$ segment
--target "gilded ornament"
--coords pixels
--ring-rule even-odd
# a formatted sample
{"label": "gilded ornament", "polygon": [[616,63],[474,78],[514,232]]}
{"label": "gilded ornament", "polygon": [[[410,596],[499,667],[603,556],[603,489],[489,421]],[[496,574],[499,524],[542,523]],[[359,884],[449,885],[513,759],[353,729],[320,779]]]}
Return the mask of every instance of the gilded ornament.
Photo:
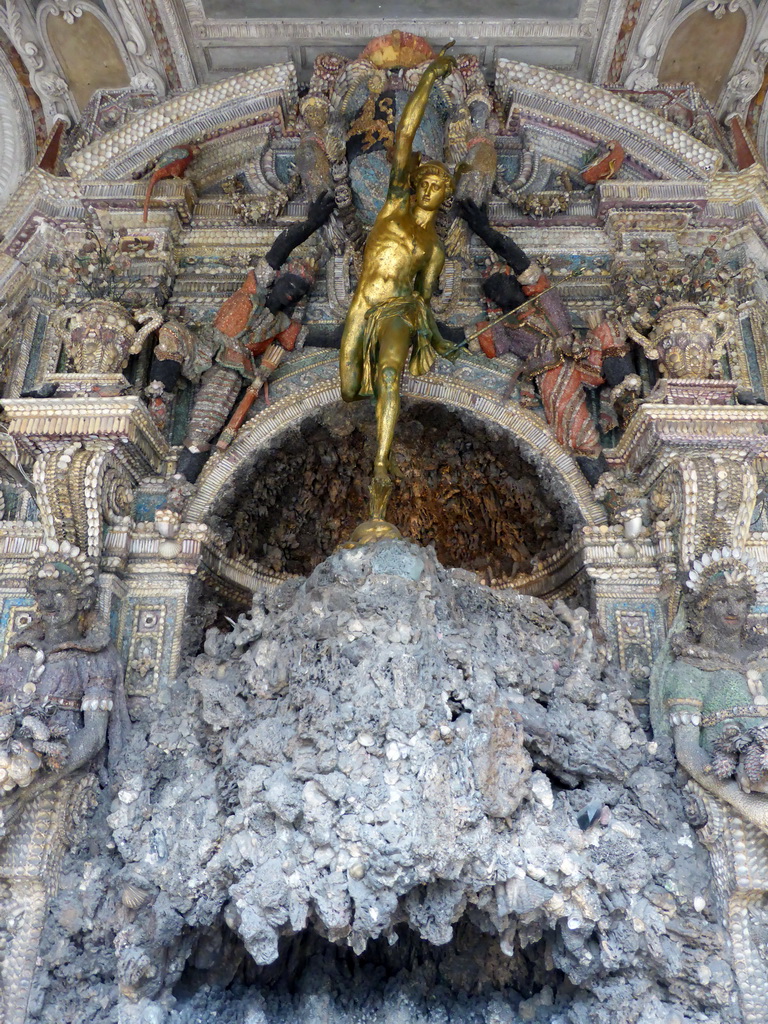
{"label": "gilded ornament", "polygon": [[341,392],[345,402],[376,395],[377,443],[370,503],[370,518],[377,523],[375,535],[381,531],[392,486],[391,450],[400,406],[400,376],[410,354],[409,369],[416,377],[429,371],[438,354],[455,360],[459,351],[441,337],[429,304],[446,259],[435,229],[435,220],[441,205],[454,189],[451,175],[443,165],[433,160],[416,167],[412,151],[413,141],[435,82],[451,73],[456,61],[443,52],[426,69],[404,110],[396,132],[388,196],[371,230],[365,250],[360,278],[347,315],[340,351]]}

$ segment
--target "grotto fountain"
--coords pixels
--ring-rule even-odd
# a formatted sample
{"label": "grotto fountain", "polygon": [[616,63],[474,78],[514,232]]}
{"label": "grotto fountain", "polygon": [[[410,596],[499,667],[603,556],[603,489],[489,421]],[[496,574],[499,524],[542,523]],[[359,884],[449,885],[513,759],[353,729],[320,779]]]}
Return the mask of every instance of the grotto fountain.
{"label": "grotto fountain", "polygon": [[[7,1024],[735,1024],[768,1022],[765,841],[763,644],[768,533],[764,169],[740,166],[726,135],[683,127],[629,98],[502,58],[491,91],[473,55],[437,56],[426,40],[400,33],[375,40],[357,57],[321,54],[301,97],[292,65],[280,63],[150,104],[133,88],[100,99],[46,168],[33,168],[2,213],[0,338],[3,348],[0,555],[0,975]],[[392,275],[405,294],[388,294],[364,248],[391,182],[401,229],[420,202],[423,215]],[[419,167],[398,143],[433,61],[441,62],[421,111]],[[338,350],[386,399],[377,411],[339,370]],[[385,515],[391,526],[363,545],[354,530]],[[356,308],[364,361],[344,330],[348,309]]]}

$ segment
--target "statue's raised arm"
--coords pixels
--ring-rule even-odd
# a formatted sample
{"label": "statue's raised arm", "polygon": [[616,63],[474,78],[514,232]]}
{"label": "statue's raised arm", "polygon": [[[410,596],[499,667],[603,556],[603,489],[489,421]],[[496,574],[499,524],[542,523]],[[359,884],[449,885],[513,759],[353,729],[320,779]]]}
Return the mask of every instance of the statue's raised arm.
{"label": "statue's raised arm", "polygon": [[413,142],[427,106],[432,88],[437,80],[444,78],[456,68],[456,60],[446,52],[453,44],[452,40],[440,52],[436,59],[432,61],[424,72],[416,88],[406,104],[396,131],[392,159],[392,168],[390,176],[390,197],[393,189],[397,190],[404,189],[410,194],[410,176],[412,169]]}

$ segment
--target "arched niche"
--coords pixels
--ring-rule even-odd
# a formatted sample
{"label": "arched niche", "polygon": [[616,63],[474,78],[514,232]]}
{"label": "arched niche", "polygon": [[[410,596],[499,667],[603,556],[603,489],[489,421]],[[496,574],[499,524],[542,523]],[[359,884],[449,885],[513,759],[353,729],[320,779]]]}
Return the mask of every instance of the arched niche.
{"label": "arched niche", "polygon": [[84,109],[95,90],[122,88],[130,85],[130,74],[118,44],[106,25],[94,11],[84,8],[78,17],[66,18],[52,11],[48,13],[43,22],[43,28],[51,51],[60,65],[63,75],[80,110]]}
{"label": "arched niche", "polygon": [[[545,564],[563,568],[573,526],[605,524],[606,517],[570,454],[555,441],[544,421],[501,395],[453,375],[431,374],[421,378],[403,377],[403,409],[394,451],[405,480],[395,485],[389,516],[416,543],[433,544],[445,565],[477,571],[498,584],[516,586],[516,575],[531,592],[546,593],[557,588],[547,583]],[[207,523],[221,533],[228,548],[220,566],[224,578],[237,566],[239,585],[255,590],[268,576],[306,575],[367,517],[367,487],[374,449],[375,422],[372,402],[346,406],[340,399],[335,358],[328,357],[311,371],[315,382],[273,402],[249,422],[226,453],[212,455],[184,517],[188,523]]]}
{"label": "arched niche", "polygon": [[719,17],[707,8],[698,6],[686,14],[671,33],[662,54],[658,77],[659,83],[693,83],[710,103],[717,105],[723,87],[742,47],[748,28],[748,17],[742,8],[722,11]]}

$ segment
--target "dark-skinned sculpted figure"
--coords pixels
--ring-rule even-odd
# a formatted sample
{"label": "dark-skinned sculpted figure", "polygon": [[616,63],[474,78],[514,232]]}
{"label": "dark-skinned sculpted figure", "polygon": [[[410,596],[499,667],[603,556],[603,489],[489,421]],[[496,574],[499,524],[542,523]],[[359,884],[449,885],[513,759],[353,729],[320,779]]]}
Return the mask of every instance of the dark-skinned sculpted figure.
{"label": "dark-skinned sculpted figure", "polygon": [[[585,391],[607,383],[610,388],[640,388],[625,333],[618,324],[598,314],[591,317],[585,337],[576,332],[558,291],[541,270],[512,239],[491,227],[486,211],[469,199],[456,203],[459,212],[473,230],[503,262],[493,264],[484,275],[483,288],[487,300],[488,321],[478,323],[477,349],[491,359],[509,352],[523,360],[521,375],[536,384],[547,422],[552,428],[559,443],[573,452],[587,480],[593,485],[606,468],[597,428],[587,404]],[[503,314],[510,313],[525,304],[518,317],[494,325],[493,321]]]}
{"label": "dark-skinned sculpted figure", "polygon": [[96,777],[91,767],[109,739],[110,753],[116,752],[126,720],[122,667],[104,623],[92,620],[96,595],[94,566],[74,545],[49,543],[34,559],[28,587],[37,604],[38,618],[12,641],[10,652],[0,665],[0,926],[7,931],[1,970],[3,1024],[24,1024],[47,905],[57,888],[61,856],[77,834],[77,826],[95,802]]}
{"label": "dark-skinned sculpted figure", "polygon": [[435,219],[442,203],[454,189],[451,173],[437,160],[417,165],[413,152],[413,142],[435,82],[452,72],[456,61],[442,52],[426,69],[404,109],[395,136],[388,194],[367,239],[360,278],[348,311],[340,351],[341,397],[348,402],[376,395],[377,442],[370,503],[371,526],[360,541],[397,532],[384,520],[391,487],[391,452],[400,406],[400,378],[407,361],[411,375],[426,374],[439,354],[452,358],[459,351],[442,337],[429,304],[446,258],[435,228]]}
{"label": "dark-skinned sculpted figure", "polygon": [[690,778],[688,786],[700,839],[710,852],[717,893],[730,940],[743,1017],[749,1024],[768,1024],[768,971],[762,955],[763,939],[759,916],[768,888],[768,736],[768,654],[764,638],[749,633],[748,616],[765,581],[758,565],[740,550],[726,548],[711,551],[695,561],[687,580],[687,628],[670,636],[670,656],[654,674],[651,693],[655,732],[671,731],[677,759]]}
{"label": "dark-skinned sculpted figure", "polygon": [[[316,264],[312,259],[295,259],[288,262],[291,253],[325,223],[334,208],[334,197],[324,193],[311,204],[306,221],[287,229],[279,235],[268,252],[248,273],[238,290],[223,302],[209,331],[215,352],[213,365],[203,374],[189,420],[177,470],[191,482],[195,481],[210,453],[212,440],[221,432],[244,385],[258,391],[280,364],[285,354],[303,346],[306,332],[303,322],[307,296],[315,280]],[[150,390],[171,391],[178,380],[184,361],[183,347],[190,344],[189,334],[172,323],[161,337],[158,355],[152,365]]]}

